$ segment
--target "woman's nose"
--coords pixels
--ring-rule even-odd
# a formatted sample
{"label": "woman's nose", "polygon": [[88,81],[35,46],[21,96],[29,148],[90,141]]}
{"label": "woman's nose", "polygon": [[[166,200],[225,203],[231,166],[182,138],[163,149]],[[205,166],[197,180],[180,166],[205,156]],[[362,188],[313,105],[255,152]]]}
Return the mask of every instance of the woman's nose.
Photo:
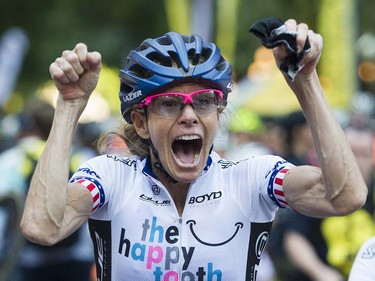
{"label": "woman's nose", "polygon": [[184,105],[181,111],[181,113],[178,119],[178,123],[185,124],[194,124],[198,122],[198,117],[192,105],[193,104],[188,103]]}

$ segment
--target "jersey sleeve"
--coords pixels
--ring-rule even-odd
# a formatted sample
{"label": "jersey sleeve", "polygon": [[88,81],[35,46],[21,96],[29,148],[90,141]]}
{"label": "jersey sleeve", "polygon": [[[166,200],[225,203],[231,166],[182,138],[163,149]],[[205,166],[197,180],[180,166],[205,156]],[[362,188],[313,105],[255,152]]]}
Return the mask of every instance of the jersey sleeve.
{"label": "jersey sleeve", "polygon": [[231,178],[235,186],[239,186],[240,187],[231,193],[240,204],[239,205],[243,212],[249,216],[252,221],[261,222],[268,222],[273,220],[278,208],[287,208],[288,204],[285,198],[282,185],[284,177],[289,169],[291,169],[295,166],[279,156],[268,155],[263,156],[257,156],[240,162],[233,166],[233,174]]}
{"label": "jersey sleeve", "polygon": [[351,269],[348,281],[368,281],[375,280],[375,236],[374,236],[362,245],[362,246],[358,252],[354,262]]}
{"label": "jersey sleeve", "polygon": [[253,166],[257,167],[255,174],[257,178],[256,180],[258,188],[258,191],[261,195],[266,201],[271,202],[275,205],[280,208],[289,208],[288,203],[285,198],[283,187],[283,183],[284,177],[288,171],[295,166],[289,162],[278,156],[267,155],[265,156],[257,157]]}
{"label": "jersey sleeve", "polygon": [[272,169],[268,172],[266,178],[267,190],[267,194],[278,207],[283,208],[290,208],[284,194],[283,185],[283,181],[284,177],[289,170],[295,166],[285,160],[280,159],[280,160],[276,162]]}
{"label": "jersey sleeve", "polygon": [[81,184],[89,190],[92,196],[93,203],[91,212],[92,214],[101,208],[107,203],[109,198],[111,194],[111,182],[105,175],[109,174],[107,162],[104,156],[100,156],[91,159],[83,163],[72,176],[69,182]]}

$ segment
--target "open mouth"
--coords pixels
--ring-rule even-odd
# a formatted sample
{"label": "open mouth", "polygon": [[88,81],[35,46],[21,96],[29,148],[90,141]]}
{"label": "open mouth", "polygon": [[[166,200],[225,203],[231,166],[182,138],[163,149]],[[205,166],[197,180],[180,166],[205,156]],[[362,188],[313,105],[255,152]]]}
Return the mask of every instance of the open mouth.
{"label": "open mouth", "polygon": [[196,163],[199,157],[201,151],[202,145],[202,140],[200,136],[196,135],[186,135],[178,137],[176,140],[175,139],[172,145],[172,149],[175,156],[181,163],[186,164],[192,164]]}

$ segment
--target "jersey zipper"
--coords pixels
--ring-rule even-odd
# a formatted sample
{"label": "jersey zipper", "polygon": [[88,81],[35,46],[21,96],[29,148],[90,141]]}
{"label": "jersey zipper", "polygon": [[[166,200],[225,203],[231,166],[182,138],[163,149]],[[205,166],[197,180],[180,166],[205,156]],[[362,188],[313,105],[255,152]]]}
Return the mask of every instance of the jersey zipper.
{"label": "jersey zipper", "polygon": [[183,228],[182,224],[184,223],[184,214],[186,210],[186,205],[188,204],[188,200],[190,192],[191,192],[191,188],[188,190],[185,202],[185,205],[182,213],[180,217],[178,210],[174,201],[172,197],[166,187],[160,181],[153,177],[149,175],[148,176],[149,180],[150,180],[165,192],[171,202],[171,206],[174,210],[174,211],[176,218],[175,222],[177,221],[178,228],[179,234],[179,240],[178,244],[179,250],[179,255],[178,270],[179,280],[183,279],[182,278],[183,268],[184,259],[182,251],[183,243]]}

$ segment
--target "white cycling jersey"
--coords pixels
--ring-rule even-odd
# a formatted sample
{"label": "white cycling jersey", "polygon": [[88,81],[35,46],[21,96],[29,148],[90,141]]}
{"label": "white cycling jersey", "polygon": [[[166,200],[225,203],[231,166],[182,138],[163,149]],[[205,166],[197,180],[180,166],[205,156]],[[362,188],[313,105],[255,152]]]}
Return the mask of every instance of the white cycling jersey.
{"label": "white cycling jersey", "polygon": [[98,280],[103,281],[111,280],[180,281],[205,280],[210,281],[255,280],[260,259],[268,239],[273,219],[278,208],[287,206],[282,188],[282,180],[287,170],[294,166],[277,156],[260,156],[237,162],[228,161],[220,158],[216,153],[212,151],[202,175],[191,184],[182,216],[180,216],[168,191],[153,175],[149,158],[142,161],[136,158],[123,158],[107,155],[94,158],[83,164],[73,176],[70,182],[77,182],[87,187],[93,195],[93,211],[89,220],[90,230],[95,250]]}
{"label": "white cycling jersey", "polygon": [[357,254],[354,262],[351,269],[348,281],[371,281],[375,280],[375,236],[366,241],[361,247]]}

